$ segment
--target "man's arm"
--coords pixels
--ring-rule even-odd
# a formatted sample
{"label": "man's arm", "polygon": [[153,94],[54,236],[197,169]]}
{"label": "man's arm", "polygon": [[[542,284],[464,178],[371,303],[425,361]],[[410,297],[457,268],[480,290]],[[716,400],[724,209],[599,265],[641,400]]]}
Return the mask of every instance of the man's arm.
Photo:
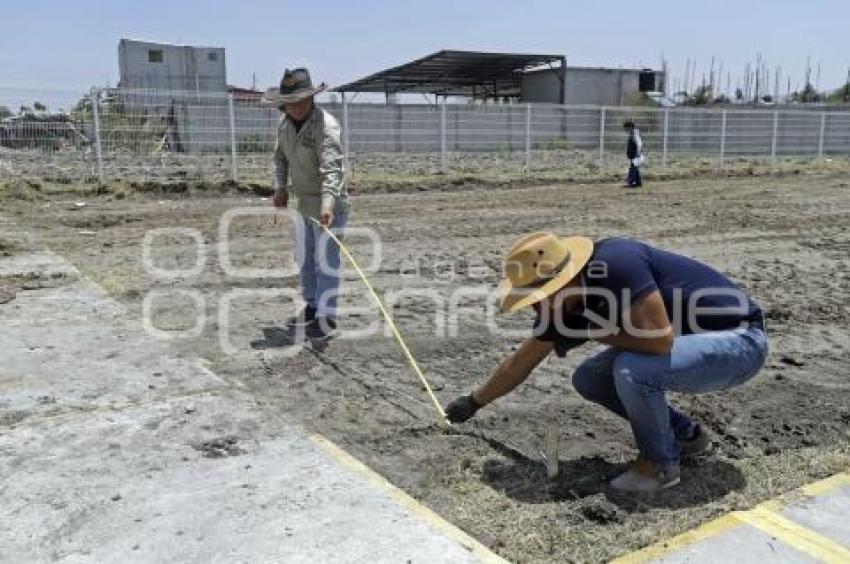
{"label": "man's arm", "polygon": [[274,153],[274,176],[273,180],[275,191],[273,198],[273,204],[277,207],[286,207],[288,200],[288,193],[287,189],[288,177],[288,161],[283,151],[280,138],[281,134],[279,130]]}
{"label": "man's arm", "polygon": [[318,148],[319,152],[319,169],[322,185],[321,222],[329,227],[332,222],[333,218],[334,203],[342,192],[344,180],[344,161],[340,138],[340,126],[334,121],[330,122],[326,120],[321,143]]}
{"label": "man's arm", "polygon": [[554,343],[535,339],[528,339],[521,344],[516,351],[509,356],[500,364],[487,381],[471,394],[457,398],[447,406],[446,413],[450,422],[455,423],[463,422],[471,418],[479,408],[510,392],[527,378],[533,369],[547,356],[551,353],[554,347]]}
{"label": "man's arm", "polygon": [[507,394],[527,379],[533,369],[553,351],[555,343],[531,338],[525,341],[499,365],[486,382],[473,392],[473,397],[478,404],[483,406]]}
{"label": "man's arm", "polygon": [[620,330],[618,334],[598,338],[594,340],[622,349],[645,353],[663,355],[671,352],[673,344],[674,336],[660,291],[656,289],[635,301],[632,305],[624,314],[624,329]]}

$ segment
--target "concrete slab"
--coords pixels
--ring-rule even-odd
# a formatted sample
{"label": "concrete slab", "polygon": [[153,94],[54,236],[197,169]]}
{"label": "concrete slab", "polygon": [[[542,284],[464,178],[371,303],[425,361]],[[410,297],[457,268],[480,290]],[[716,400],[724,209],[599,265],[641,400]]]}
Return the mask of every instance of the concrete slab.
{"label": "concrete slab", "polygon": [[848,485],[814,497],[810,497],[786,507],[780,511],[781,515],[809,529],[813,530],[850,550],[850,485]]}
{"label": "concrete slab", "polygon": [[36,414],[55,414],[69,410],[93,409],[191,394],[226,387],[224,381],[192,359],[175,358],[167,342],[153,339],[145,333],[139,320],[127,320],[125,308],[105,295],[94,285],[85,281],[78,281],[59,288],[20,292],[17,298],[0,309],[0,350],[4,351],[0,373],[1,407],[13,412],[17,420]]}
{"label": "concrete slab", "polygon": [[156,403],[116,412],[77,414],[26,423],[0,435],[0,471],[5,479],[0,495],[0,561],[169,562],[257,561],[301,562],[475,562],[470,552],[400,506],[361,476],[343,470],[292,425],[267,419],[249,397],[235,397],[229,395],[197,398],[188,411],[186,401]]}
{"label": "concrete slab", "polygon": [[743,524],[696,543],[683,546],[674,552],[651,561],[665,564],[710,563],[762,564],[766,562],[780,562],[788,564],[806,564],[820,561],[783,543],[755,528]]}
{"label": "concrete slab", "polygon": [[674,563],[692,562],[697,563],[734,562],[850,562],[850,473],[841,473],[803,487],[779,498],[762,503],[749,510],[733,512],[680,535],[615,559],[617,563],[655,562]]}
{"label": "concrete slab", "polygon": [[[419,507],[418,503],[350,464],[343,465],[284,415],[268,412],[245,391],[213,374],[194,359],[178,359],[168,345],[145,334],[140,321],[128,318],[126,310],[86,281],[77,281],[62,287],[20,292],[14,301],[0,305],[0,348],[4,355],[0,375],[0,553],[1,562],[303,562],[465,562],[500,560],[477,542]],[[27,273],[39,268],[67,269],[68,264],[39,257],[6,262],[1,272]]]}

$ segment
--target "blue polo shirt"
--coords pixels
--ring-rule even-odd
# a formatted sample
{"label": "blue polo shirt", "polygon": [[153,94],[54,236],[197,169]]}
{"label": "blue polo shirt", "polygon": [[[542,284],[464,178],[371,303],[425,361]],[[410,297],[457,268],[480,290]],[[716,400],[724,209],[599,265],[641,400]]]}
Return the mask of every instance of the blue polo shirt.
{"label": "blue polo shirt", "polygon": [[762,323],[763,314],[756,302],[738,285],[710,266],[691,258],[654,247],[642,242],[626,238],[609,238],[596,242],[592,256],[580,274],[585,296],[576,309],[563,313],[561,320],[544,319],[539,310],[534,326],[534,338],[556,342],[556,350],[560,354],[588,339],[582,336],[589,329],[612,327],[623,329],[623,315],[635,301],[658,289],[663,301],[672,327],[676,335],[733,329],[749,323]]}

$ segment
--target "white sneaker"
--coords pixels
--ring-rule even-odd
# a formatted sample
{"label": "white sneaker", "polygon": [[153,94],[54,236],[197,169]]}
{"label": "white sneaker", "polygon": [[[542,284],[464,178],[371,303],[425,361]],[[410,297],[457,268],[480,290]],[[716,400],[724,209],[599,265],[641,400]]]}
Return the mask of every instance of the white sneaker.
{"label": "white sneaker", "polygon": [[624,492],[641,493],[654,492],[677,485],[680,481],[680,472],[678,464],[667,468],[663,468],[645,458],[638,458],[627,471],[611,481],[611,485],[614,489]]}

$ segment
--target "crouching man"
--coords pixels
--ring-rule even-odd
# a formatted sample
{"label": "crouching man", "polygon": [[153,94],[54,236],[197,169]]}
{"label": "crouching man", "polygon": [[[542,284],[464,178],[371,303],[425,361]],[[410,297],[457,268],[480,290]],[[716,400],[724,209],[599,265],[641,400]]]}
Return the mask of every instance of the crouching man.
{"label": "crouching man", "polygon": [[595,242],[583,237],[560,238],[544,231],[523,237],[508,251],[504,269],[506,277],[500,288],[503,311],[510,312],[533,306],[537,313],[533,334],[497,367],[488,380],[468,395],[455,399],[446,409],[449,420],[456,423],[468,420],[481,408],[513,390],[553,351],[563,358],[567,351],[592,339],[609,347],[584,360],[573,373],[573,384],[578,394],[629,421],[640,456],[627,471],[612,481],[612,488],[632,492],[650,492],[678,484],[680,456],[699,454],[709,443],[705,430],[667,402],[667,391],[696,394],[724,390],[747,382],[763,367],[768,349],[762,311],[747,293],[712,267],[695,260],[630,239],[612,238]]}
{"label": "crouching man", "polygon": [[326,88],[324,84],[314,87],[306,68],[285,71],[279,87],[270,89],[263,98],[264,103],[278,108],[283,113],[278,130],[274,158],[274,207],[287,207],[289,194],[288,180],[291,179],[301,223],[296,228],[296,257],[299,263],[302,292],[306,305],[301,312],[285,323],[290,328],[300,326],[305,328],[306,337],[316,344],[326,341],[335,335],[337,327],[336,309],[341,266],[339,248],[312,219],[333,230],[340,239],[349,216],[348,198],[345,183],[344,162],[340,139],[340,125],[332,115],[314,104],[314,96]]}

